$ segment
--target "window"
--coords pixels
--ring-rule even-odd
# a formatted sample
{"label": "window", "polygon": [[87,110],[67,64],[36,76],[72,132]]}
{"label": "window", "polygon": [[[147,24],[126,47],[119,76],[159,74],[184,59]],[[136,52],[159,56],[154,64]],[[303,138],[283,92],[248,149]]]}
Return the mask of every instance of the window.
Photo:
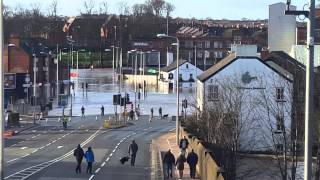
{"label": "window", "polygon": [[284,120],[283,116],[278,115],[276,118],[277,122],[276,123],[278,132],[279,131],[285,130],[284,129]]}
{"label": "window", "polygon": [[173,79],[173,74],[171,73],[169,73],[168,79]]}
{"label": "window", "polygon": [[210,101],[214,101],[218,100],[219,96],[218,87],[217,85],[209,85],[208,88],[208,100]]}
{"label": "window", "polygon": [[280,88],[276,88],[276,100],[279,101],[284,101],[284,88],[282,87]]}
{"label": "window", "polygon": [[186,64],[186,69],[188,69],[188,64]]}
{"label": "window", "polygon": [[160,79],[163,80],[164,79],[163,74],[160,74]]}
{"label": "window", "polygon": [[202,42],[197,42],[197,48],[202,48]]}
{"label": "window", "polygon": [[197,58],[202,58],[203,56],[203,52],[199,51],[197,53]]}
{"label": "window", "polygon": [[205,41],[205,48],[210,48],[210,41]]}
{"label": "window", "polygon": [[194,82],[193,75],[194,74],[190,74],[189,80],[190,82]]}
{"label": "window", "polygon": [[193,41],[185,41],[185,47],[188,48],[193,48],[194,44],[193,46]]}
{"label": "window", "polygon": [[219,46],[219,42],[215,41],[214,44],[214,48],[218,48]]}
{"label": "window", "polygon": [[179,74],[179,81],[182,82],[183,81],[182,76],[182,74]]}

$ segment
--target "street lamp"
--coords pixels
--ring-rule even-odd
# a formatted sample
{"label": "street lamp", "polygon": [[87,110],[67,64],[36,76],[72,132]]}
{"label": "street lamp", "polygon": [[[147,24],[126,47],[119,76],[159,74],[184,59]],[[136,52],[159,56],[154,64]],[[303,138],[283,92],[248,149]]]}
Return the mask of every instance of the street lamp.
{"label": "street lamp", "polygon": [[157,37],[161,39],[165,38],[169,38],[174,39],[176,40],[177,52],[177,64],[176,83],[177,81],[176,85],[177,99],[177,105],[176,122],[176,140],[178,145],[179,143],[179,39],[177,37],[171,36],[164,34],[157,34]]}

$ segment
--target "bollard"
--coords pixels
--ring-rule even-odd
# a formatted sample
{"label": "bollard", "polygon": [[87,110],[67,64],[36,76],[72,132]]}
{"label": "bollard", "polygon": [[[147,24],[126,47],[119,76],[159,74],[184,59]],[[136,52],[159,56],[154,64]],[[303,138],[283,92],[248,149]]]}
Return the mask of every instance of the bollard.
{"label": "bollard", "polygon": [[61,122],[60,116],[58,119],[58,122]]}
{"label": "bollard", "polygon": [[48,123],[48,118],[46,118],[46,123]]}
{"label": "bollard", "polygon": [[96,116],[96,122],[98,120],[98,116]]}

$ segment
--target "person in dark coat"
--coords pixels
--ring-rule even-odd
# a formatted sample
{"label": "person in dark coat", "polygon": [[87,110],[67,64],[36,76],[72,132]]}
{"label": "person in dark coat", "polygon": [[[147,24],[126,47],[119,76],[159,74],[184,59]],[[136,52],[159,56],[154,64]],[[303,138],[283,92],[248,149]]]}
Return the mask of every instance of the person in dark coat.
{"label": "person in dark coat", "polygon": [[172,170],[173,172],[172,166],[175,162],[175,158],[173,154],[172,155],[170,148],[165,154],[163,160],[163,161],[166,165],[166,168],[167,178],[169,178],[169,174],[171,178],[172,176]]}
{"label": "person in dark coat", "polygon": [[134,111],[131,109],[129,113],[130,120],[133,120],[134,118]]}
{"label": "person in dark coat", "polygon": [[159,111],[159,115],[161,119],[162,117],[162,108],[160,106]]}
{"label": "person in dark coat", "polygon": [[129,155],[131,155],[131,166],[134,166],[135,162],[136,155],[138,150],[138,146],[135,141],[134,139],[131,144],[129,146]]}
{"label": "person in dark coat", "polygon": [[186,150],[188,147],[189,143],[185,135],[184,138],[181,139],[179,145],[180,150],[181,148],[181,153],[184,155],[186,151]]}
{"label": "person in dark coat", "polygon": [[94,154],[91,147],[88,147],[88,149],[85,154],[84,156],[85,156],[87,163],[87,168],[86,172],[92,174],[92,165],[95,160],[94,159]]}
{"label": "person in dark coat", "polygon": [[101,116],[104,116],[104,106],[102,104],[101,111]]}
{"label": "person in dark coat", "polygon": [[77,147],[74,151],[74,155],[77,161],[76,173],[81,173],[81,165],[84,154],[84,152],[79,143]]}
{"label": "person in dark coat", "polygon": [[194,179],[195,179],[196,170],[196,166],[198,162],[198,155],[194,152],[193,148],[192,151],[188,154],[187,159],[187,163],[189,164],[190,170],[190,177]]}
{"label": "person in dark coat", "polygon": [[151,108],[150,112],[151,110],[151,118],[153,118],[153,108]]}
{"label": "person in dark coat", "polygon": [[183,178],[184,163],[186,162],[186,158],[185,158],[184,154],[180,154],[176,161],[176,165],[178,170],[179,170],[179,177],[182,178]]}
{"label": "person in dark coat", "polygon": [[83,105],[81,108],[82,117],[85,117],[85,109]]}

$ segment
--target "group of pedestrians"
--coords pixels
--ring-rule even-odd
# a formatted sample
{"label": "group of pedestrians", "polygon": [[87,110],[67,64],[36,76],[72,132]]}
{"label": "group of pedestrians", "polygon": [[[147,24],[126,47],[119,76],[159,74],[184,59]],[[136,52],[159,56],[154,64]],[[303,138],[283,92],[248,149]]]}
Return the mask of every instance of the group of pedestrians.
{"label": "group of pedestrians", "polygon": [[176,160],[170,149],[165,153],[163,160],[166,166],[166,172],[167,178],[172,177],[173,177],[172,173],[174,164],[179,172],[179,177],[182,178],[183,178],[184,163],[187,162],[189,166],[190,170],[190,177],[194,179],[195,179],[196,171],[196,166],[198,162],[198,155],[194,152],[193,148],[188,154],[186,158],[185,156],[187,147],[188,148],[189,143],[185,136],[184,138],[180,140],[179,146],[181,151],[180,155],[178,156]]}
{"label": "group of pedestrians", "polygon": [[74,155],[76,159],[77,162],[76,173],[81,173],[81,166],[83,158],[83,157],[85,158],[87,162],[87,166],[86,173],[88,173],[92,174],[92,166],[94,161],[94,154],[91,147],[88,147],[87,151],[84,154],[83,148],[82,150],[80,143],[74,151]]}

